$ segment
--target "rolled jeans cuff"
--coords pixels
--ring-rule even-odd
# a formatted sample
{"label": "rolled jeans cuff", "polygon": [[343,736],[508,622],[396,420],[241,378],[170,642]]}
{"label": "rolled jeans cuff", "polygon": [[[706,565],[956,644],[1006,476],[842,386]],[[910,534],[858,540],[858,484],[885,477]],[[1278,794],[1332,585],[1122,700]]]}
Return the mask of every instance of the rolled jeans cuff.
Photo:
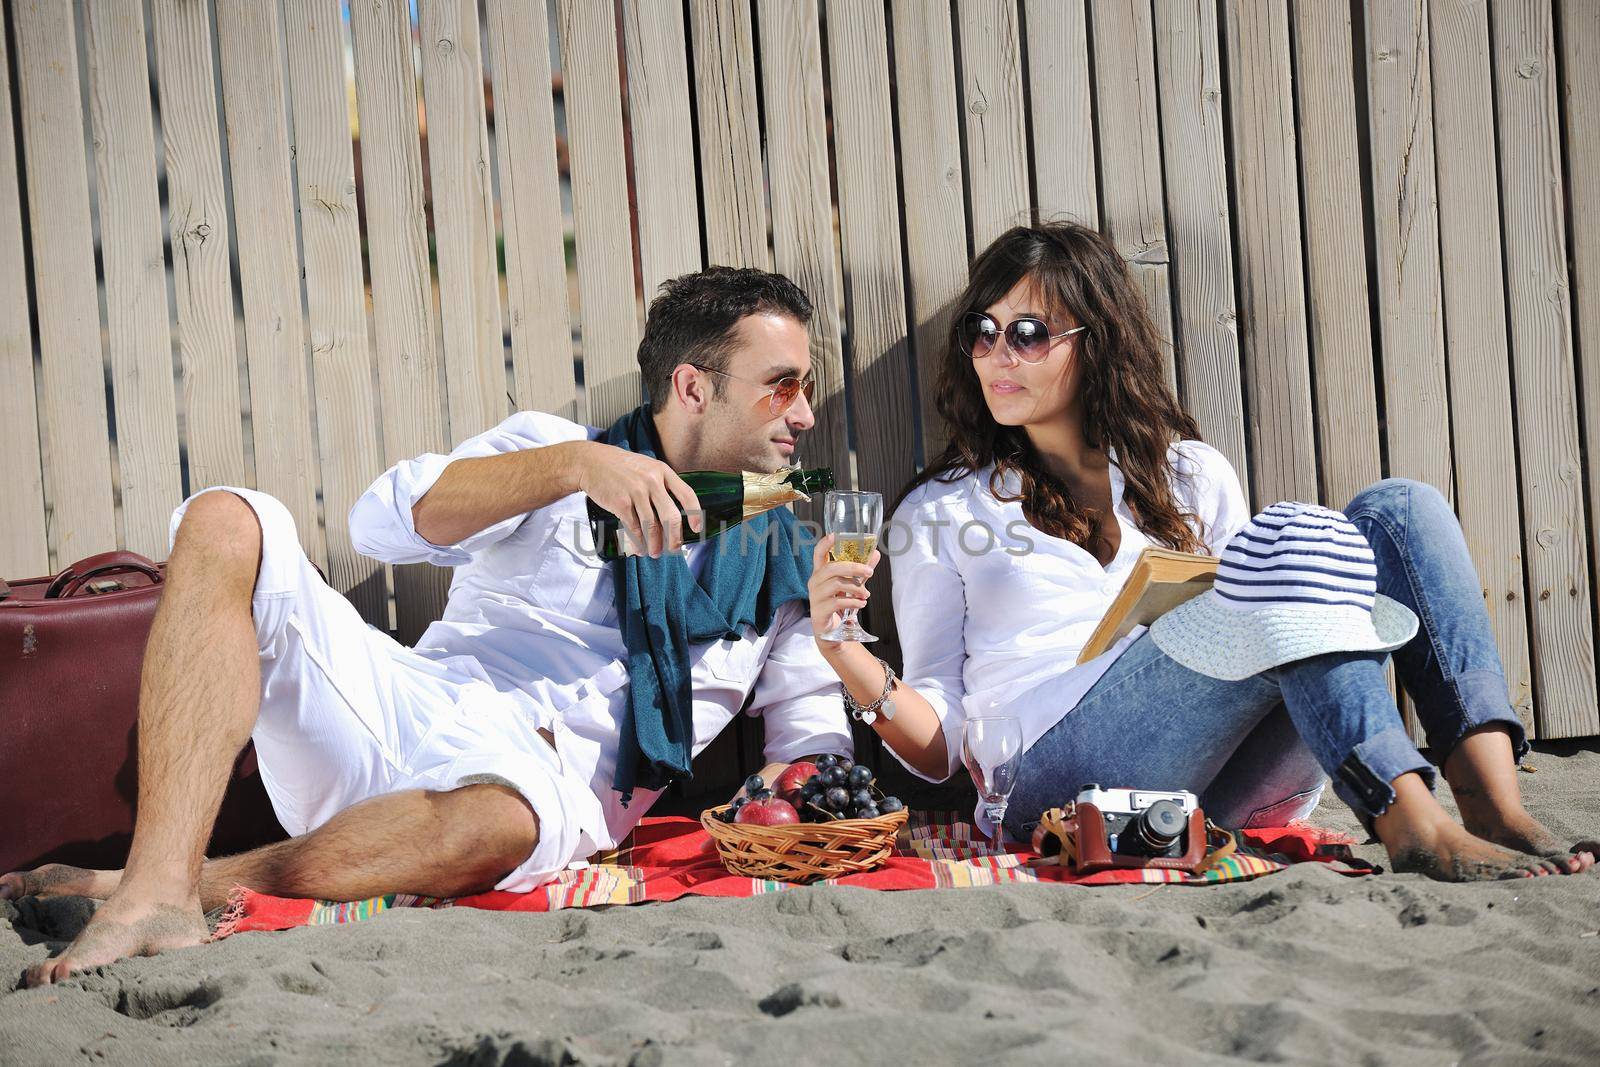
{"label": "rolled jeans cuff", "polygon": [[1453,736],[1436,738],[1431,729],[1428,738],[1431,756],[1442,767],[1454,749],[1467,734],[1486,726],[1500,724],[1507,728],[1513,747],[1515,761],[1519,764],[1530,748],[1524,726],[1506,701],[1506,681],[1501,671],[1484,669],[1459,673],[1451,680],[1458,704],[1457,715],[1449,721]]}
{"label": "rolled jeans cuff", "polygon": [[1421,754],[1402,728],[1385,729],[1362,742],[1338,765],[1332,780],[1335,792],[1362,820],[1369,832],[1373,832],[1373,820],[1385,812],[1395,798],[1392,782],[1404,773],[1418,772],[1431,791],[1434,787],[1435,769]]}

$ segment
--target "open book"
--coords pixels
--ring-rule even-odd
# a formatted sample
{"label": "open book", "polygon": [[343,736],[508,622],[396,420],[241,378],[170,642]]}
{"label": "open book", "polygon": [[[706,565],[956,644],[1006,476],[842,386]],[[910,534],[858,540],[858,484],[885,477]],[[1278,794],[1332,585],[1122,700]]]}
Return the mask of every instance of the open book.
{"label": "open book", "polygon": [[1077,662],[1081,664],[1101,654],[1137,625],[1148,625],[1168,611],[1211,588],[1218,566],[1218,559],[1211,556],[1147,547],[1141,551],[1122,588],[1082,650]]}

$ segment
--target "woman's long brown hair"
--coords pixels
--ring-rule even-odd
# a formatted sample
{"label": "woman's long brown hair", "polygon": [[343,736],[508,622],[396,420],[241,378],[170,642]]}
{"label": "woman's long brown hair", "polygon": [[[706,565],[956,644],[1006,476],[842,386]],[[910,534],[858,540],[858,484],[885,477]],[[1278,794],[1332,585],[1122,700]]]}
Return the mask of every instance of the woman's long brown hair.
{"label": "woman's long brown hair", "polygon": [[[1000,426],[990,414],[972,359],[961,350],[957,335],[963,315],[987,310],[1027,277],[1048,305],[1051,318],[1070,316],[1087,329],[1075,339],[1086,445],[1099,451],[1114,446],[1125,483],[1124,500],[1141,530],[1155,542],[1180,551],[1204,553],[1197,516],[1180,510],[1171,486],[1170,446],[1179,439],[1201,439],[1196,421],[1182,408],[1163,376],[1160,342],[1141,293],[1119,252],[1096,231],[1074,223],[1057,222],[1012,228],[994,241],[972,264],[968,286],[954,306],[938,379],[937,408],[952,433],[948,447],[906,487],[905,493],[935,478],[948,483],[995,464],[988,486],[997,499],[1022,502],[1025,517],[1037,529],[1094,551],[1099,514],[1076,499],[1068,486],[1049,472],[1021,427]],[[1005,495],[1006,477],[1013,472],[1019,477],[1021,492]]]}

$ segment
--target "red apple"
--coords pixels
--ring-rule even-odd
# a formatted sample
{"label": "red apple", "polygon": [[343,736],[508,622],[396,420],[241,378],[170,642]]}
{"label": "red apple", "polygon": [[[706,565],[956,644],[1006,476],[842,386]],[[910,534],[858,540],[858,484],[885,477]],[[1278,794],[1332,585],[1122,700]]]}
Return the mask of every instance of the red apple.
{"label": "red apple", "polygon": [[741,806],[736,815],[735,822],[741,824],[752,824],[769,826],[795,824],[800,821],[795,807],[787,801],[778,797],[767,800],[752,800]]}
{"label": "red apple", "polygon": [[818,769],[813,763],[803,761],[792,764],[777,776],[772,787],[775,794],[795,807],[799,807],[799,799],[802,788],[811,776],[818,773]]}

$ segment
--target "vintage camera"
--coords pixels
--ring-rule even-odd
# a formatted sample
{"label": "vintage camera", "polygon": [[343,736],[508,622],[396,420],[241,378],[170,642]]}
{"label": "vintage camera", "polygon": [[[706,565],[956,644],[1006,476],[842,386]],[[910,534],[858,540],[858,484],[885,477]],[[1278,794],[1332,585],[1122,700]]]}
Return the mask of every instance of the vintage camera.
{"label": "vintage camera", "polygon": [[1199,810],[1198,798],[1190,792],[1103,788],[1094,782],[1082,785],[1076,799],[1081,817],[1085,805],[1091,805],[1102,819],[1108,851],[1119,855],[1149,857],[1176,857],[1184,855],[1188,849],[1187,835],[1191,815]]}
{"label": "vintage camera", "polygon": [[1193,872],[1203,863],[1208,844],[1205,818],[1196,796],[1189,792],[1115,788],[1107,789],[1093,783],[1082,785],[1062,831],[1070,840],[1061,842],[1064,859],[1081,874],[1115,868],[1162,867]]}

